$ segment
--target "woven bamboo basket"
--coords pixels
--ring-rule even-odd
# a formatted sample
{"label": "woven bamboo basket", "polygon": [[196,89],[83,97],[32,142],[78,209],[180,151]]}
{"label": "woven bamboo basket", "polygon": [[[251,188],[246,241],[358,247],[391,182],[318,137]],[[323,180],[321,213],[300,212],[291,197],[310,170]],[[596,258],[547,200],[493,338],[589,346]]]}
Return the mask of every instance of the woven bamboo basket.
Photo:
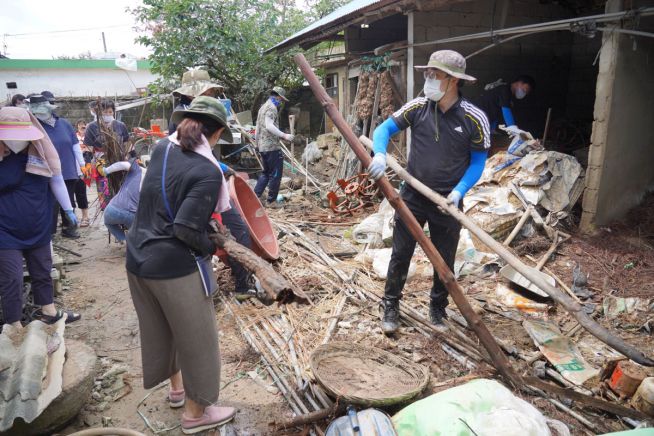
{"label": "woven bamboo basket", "polygon": [[367,407],[382,407],[404,402],[413,398],[423,391],[429,381],[429,372],[427,368],[401,357],[377,348],[339,342],[333,342],[319,347],[311,354],[310,364],[314,377],[329,393],[341,401]]}

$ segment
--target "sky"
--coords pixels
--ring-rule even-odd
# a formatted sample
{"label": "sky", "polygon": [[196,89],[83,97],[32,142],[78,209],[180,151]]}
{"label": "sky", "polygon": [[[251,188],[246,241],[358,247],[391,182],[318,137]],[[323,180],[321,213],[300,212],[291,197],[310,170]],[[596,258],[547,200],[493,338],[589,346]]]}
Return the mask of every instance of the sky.
{"label": "sky", "polygon": [[99,55],[104,52],[102,32],[104,32],[108,52],[124,53],[132,55],[138,58],[147,57],[148,49],[134,42],[138,35],[134,28],[135,22],[133,16],[124,10],[128,7],[134,7],[140,4],[140,0],[0,0],[2,4],[2,12],[0,16],[0,52],[11,59],[51,59],[60,56],[76,56],[90,51],[93,55]]}

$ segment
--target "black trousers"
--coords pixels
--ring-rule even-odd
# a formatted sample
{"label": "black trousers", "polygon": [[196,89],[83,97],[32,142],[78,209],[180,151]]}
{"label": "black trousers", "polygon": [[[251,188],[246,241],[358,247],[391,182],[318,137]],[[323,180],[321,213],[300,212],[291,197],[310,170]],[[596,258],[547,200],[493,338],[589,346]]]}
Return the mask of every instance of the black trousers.
{"label": "black trousers", "polygon": [[[58,215],[60,215],[62,219],[62,227],[67,228],[71,226],[67,217],[64,211],[60,206],[58,202],[55,199],[53,209],[53,216],[51,232],[53,234],[57,233],[56,232],[58,221]],[[64,181],[66,186],[69,197],[73,208],[75,207],[75,192],[78,180],[80,179],[68,179]]]}
{"label": "black trousers", "polygon": [[[225,212],[221,213],[222,223],[227,227],[238,243],[250,249],[252,244],[249,231],[239,212],[235,209],[233,203],[230,202],[232,208]],[[236,292],[244,292],[248,290],[250,273],[238,262],[229,256],[229,263],[231,271],[235,281],[235,288]]]}
{"label": "black trousers", "polygon": [[[428,222],[431,240],[451,270],[453,269],[461,226],[453,217],[440,211],[434,203],[411,188],[405,185],[401,193],[402,198],[421,226]],[[393,237],[392,254],[387,274],[387,279],[385,287],[385,299],[398,300],[402,297],[402,290],[406,281],[411,259],[415,250],[416,242],[403,221],[402,221],[396,213]],[[448,292],[434,269],[433,283],[430,295],[432,304],[443,308],[447,306],[448,302],[447,298]]]}
{"label": "black trousers", "polygon": [[87,186],[82,179],[78,179],[76,183],[75,188],[74,195],[76,202],[72,202],[73,208],[88,209],[89,204],[88,203],[87,195],[86,190]]}

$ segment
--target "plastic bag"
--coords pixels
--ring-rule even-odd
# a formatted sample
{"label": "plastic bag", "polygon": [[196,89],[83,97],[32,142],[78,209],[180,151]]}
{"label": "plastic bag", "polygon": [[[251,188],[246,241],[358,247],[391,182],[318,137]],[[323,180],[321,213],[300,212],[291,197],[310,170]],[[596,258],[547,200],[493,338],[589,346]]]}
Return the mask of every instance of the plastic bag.
{"label": "plastic bag", "polygon": [[510,390],[494,380],[479,379],[438,393],[416,402],[403,409],[393,417],[394,426],[399,436],[429,435],[452,436],[496,435],[511,436],[551,436],[546,418],[532,405],[512,394]]}
{"label": "plastic bag", "polygon": [[313,142],[309,143],[305,149],[302,155],[302,161],[306,166],[306,164],[315,162],[321,159],[323,155],[323,151],[318,148],[317,142],[313,141]]}
{"label": "plastic bag", "polygon": [[[377,278],[385,280],[387,277],[388,268],[390,261],[392,253],[392,248],[385,248],[383,249],[375,250],[372,262],[373,270]],[[417,266],[416,266],[415,262],[411,262],[409,268],[407,275],[407,282],[409,282],[413,277],[415,275]]]}
{"label": "plastic bag", "polygon": [[393,228],[393,222],[394,210],[388,201],[385,198],[380,205],[378,212],[367,217],[360,223],[353,228],[353,238],[357,243],[364,244],[368,244],[373,248],[380,248],[390,244],[392,240]]}

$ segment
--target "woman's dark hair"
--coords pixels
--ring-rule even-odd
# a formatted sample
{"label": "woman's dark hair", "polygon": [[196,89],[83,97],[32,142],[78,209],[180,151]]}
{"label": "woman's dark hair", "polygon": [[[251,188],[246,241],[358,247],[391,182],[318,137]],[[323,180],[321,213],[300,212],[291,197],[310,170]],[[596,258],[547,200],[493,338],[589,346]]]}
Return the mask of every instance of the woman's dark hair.
{"label": "woman's dark hair", "polygon": [[100,104],[101,106],[101,110],[111,109],[115,111],[115,104],[113,100],[105,99],[103,99]]}
{"label": "woman's dark hair", "polygon": [[78,128],[79,128],[79,125],[83,123],[86,127],[87,122],[83,119],[79,119],[75,124],[75,127]]}
{"label": "woman's dark hair", "polygon": [[11,106],[15,106],[20,102],[24,101],[27,98],[23,95],[21,94],[17,94],[13,96],[11,100]]}
{"label": "woman's dark hair", "polygon": [[211,137],[218,130],[223,127],[220,123],[210,118],[199,115],[186,116],[177,127],[176,131],[178,140],[183,151],[191,151],[195,149],[195,147],[202,143],[202,134],[207,138]]}

